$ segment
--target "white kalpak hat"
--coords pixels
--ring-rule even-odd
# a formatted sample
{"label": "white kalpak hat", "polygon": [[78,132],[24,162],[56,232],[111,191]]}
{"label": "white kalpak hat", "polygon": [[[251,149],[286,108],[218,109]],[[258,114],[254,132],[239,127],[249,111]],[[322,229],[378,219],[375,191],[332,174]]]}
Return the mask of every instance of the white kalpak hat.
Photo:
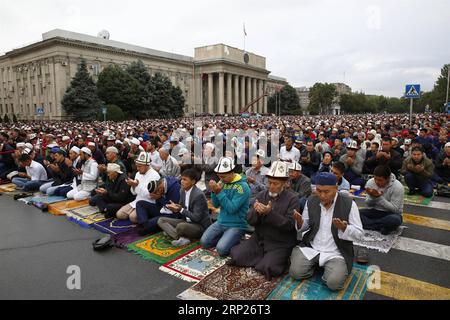
{"label": "white kalpak hat", "polygon": [[218,163],[218,164],[214,170],[217,173],[228,173],[235,169],[235,166],[234,161],[232,158],[228,157],[221,157]]}
{"label": "white kalpak hat", "polygon": [[266,175],[269,177],[276,178],[285,179],[289,178],[289,164],[281,161],[275,161],[272,165],[270,170],[269,171]]}
{"label": "white kalpak hat", "polygon": [[151,161],[150,155],[146,152],[141,152],[136,160],[135,159],[136,164],[147,165],[149,165]]}
{"label": "white kalpak hat", "polygon": [[296,171],[302,171],[302,167],[298,162],[294,162],[290,164],[289,170]]}
{"label": "white kalpak hat", "polygon": [[353,140],[352,140],[347,147],[347,149],[352,149],[357,150],[361,149],[358,147],[357,141]]}
{"label": "white kalpak hat", "polygon": [[115,147],[109,147],[106,149],[106,153],[110,152],[118,154],[119,152],[117,148]]}

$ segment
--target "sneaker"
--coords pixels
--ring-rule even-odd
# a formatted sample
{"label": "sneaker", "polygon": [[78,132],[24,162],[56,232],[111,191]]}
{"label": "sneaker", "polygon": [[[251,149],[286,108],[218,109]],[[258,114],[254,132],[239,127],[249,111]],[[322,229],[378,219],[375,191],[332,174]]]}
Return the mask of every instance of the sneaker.
{"label": "sneaker", "polygon": [[357,252],[357,254],[356,259],[357,263],[362,264],[367,264],[369,261],[369,257],[368,250],[364,248],[359,248]]}
{"label": "sneaker", "polygon": [[177,240],[175,240],[171,242],[174,247],[180,247],[185,246],[191,243],[192,242],[188,239],[182,237]]}

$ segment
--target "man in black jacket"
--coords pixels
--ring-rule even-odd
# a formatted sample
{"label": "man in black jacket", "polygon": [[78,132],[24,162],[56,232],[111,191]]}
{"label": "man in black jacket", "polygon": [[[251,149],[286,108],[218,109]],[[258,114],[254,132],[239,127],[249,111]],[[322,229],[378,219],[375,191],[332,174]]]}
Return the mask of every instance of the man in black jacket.
{"label": "man in black jacket", "polygon": [[126,182],[127,177],[125,173],[121,171],[121,167],[117,164],[113,163],[109,163],[107,167],[107,173],[110,183],[104,188],[95,189],[96,195],[91,198],[89,204],[92,206],[96,206],[99,208],[101,213],[104,213],[106,218],[111,218],[115,217],[118,210],[125,205],[133,200],[133,197],[130,191],[130,186]]}
{"label": "man in black jacket", "polygon": [[321,159],[321,155],[317,152],[315,151],[314,146],[314,142],[312,141],[308,141],[307,144],[306,149],[301,154],[300,164],[301,164],[303,169],[302,172],[305,175],[310,178],[313,178],[314,176],[317,172],[318,171]]}
{"label": "man in black jacket", "polygon": [[403,158],[399,153],[392,149],[392,139],[387,137],[388,138],[383,138],[382,145],[382,150],[377,153],[377,154],[366,160],[366,166],[374,168],[381,165],[385,165],[389,167],[394,174],[395,174],[397,178],[403,163]]}

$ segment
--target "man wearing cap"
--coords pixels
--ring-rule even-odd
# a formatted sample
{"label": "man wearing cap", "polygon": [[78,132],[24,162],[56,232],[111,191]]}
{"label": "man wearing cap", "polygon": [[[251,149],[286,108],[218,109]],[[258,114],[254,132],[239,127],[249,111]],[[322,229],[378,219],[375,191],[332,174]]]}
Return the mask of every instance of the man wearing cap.
{"label": "man wearing cap", "polygon": [[72,164],[70,160],[66,158],[65,151],[57,147],[52,148],[51,152],[53,156],[53,161],[51,164],[48,160],[44,160],[44,164],[46,167],[50,177],[54,180],[44,184],[39,188],[40,192],[45,193],[48,195],[54,195],[57,190],[63,187],[70,186],[73,180],[74,174],[72,170]]}
{"label": "man wearing cap", "polygon": [[406,139],[405,138],[404,143],[401,147],[403,150],[403,158],[406,159],[411,156],[411,150],[412,140],[410,139]]}
{"label": "man wearing cap", "polygon": [[140,142],[137,138],[133,138],[129,140],[130,144],[130,148],[129,152],[124,159],[126,159],[125,164],[127,172],[133,175],[137,172],[136,163],[135,161],[139,156],[143,150],[141,152],[140,147]]}
{"label": "man wearing cap", "polygon": [[[106,150],[106,160],[108,164],[111,163],[119,165],[120,169],[120,171],[126,174],[126,169],[124,164],[119,158],[119,150],[115,147],[108,147]],[[107,188],[105,187],[110,183],[109,176],[107,173],[107,165],[103,164],[98,164],[99,175],[103,183],[103,187]]]}
{"label": "man wearing cap", "polygon": [[129,178],[126,180],[128,185],[131,187],[131,192],[136,198],[135,200],[119,209],[116,215],[118,219],[123,220],[129,220],[134,223],[137,223],[138,221],[136,209],[136,203],[140,201],[146,201],[151,203],[156,204],[156,201],[150,197],[150,193],[148,187],[151,182],[160,180],[160,175],[154,169],[150,167],[150,162],[151,160],[149,154],[145,152],[141,152],[136,160],[136,164],[137,172],[134,179]]}
{"label": "man wearing cap", "polygon": [[362,172],[364,164],[364,159],[359,156],[358,152],[360,148],[358,141],[352,140],[347,147],[347,153],[340,158],[340,162],[344,163],[345,169],[344,178],[352,185],[358,185],[364,188],[365,181],[362,176]]}
{"label": "man wearing cap", "polygon": [[316,176],[316,193],[309,198],[302,215],[298,212],[294,213],[298,235],[301,239],[300,245],[293,249],[291,257],[290,276],[297,280],[301,280],[312,277],[317,265],[325,269],[322,279],[330,290],[336,291],[342,289],[347,278],[351,273],[354,259],[353,242],[363,236],[363,230],[358,208],[355,202],[349,197],[338,192],[336,176],[330,173],[321,173]]}
{"label": "man wearing cap", "polygon": [[321,132],[319,135],[319,142],[316,144],[315,149],[318,153],[322,154],[325,152],[331,151],[329,150],[331,149],[330,147],[326,140],[326,137],[324,132]]}
{"label": "man wearing cap", "polygon": [[106,160],[104,155],[99,148],[98,148],[96,143],[94,142],[89,142],[88,144],[88,148],[90,149],[92,154],[92,158],[96,161],[98,165],[106,164]]}
{"label": "man wearing cap", "polygon": [[106,170],[109,182],[104,188],[99,188],[95,189],[95,195],[90,199],[89,204],[92,206],[97,206],[102,214],[103,212],[106,218],[115,218],[118,210],[129,202],[133,200],[133,196],[130,191],[130,186],[126,183],[127,175],[124,173],[119,165],[115,163],[108,163]]}
{"label": "man wearing cap", "polygon": [[162,168],[163,164],[159,153],[157,149],[157,144],[156,140],[152,139],[150,139],[147,144],[147,150],[145,150],[149,153],[151,160],[151,164],[152,168],[158,171]]}
{"label": "man wearing cap", "polygon": [[245,267],[253,267],[268,279],[280,276],[287,270],[289,257],[297,241],[296,237],[295,222],[293,217],[294,211],[299,209],[298,197],[291,191],[286,189],[286,183],[289,178],[289,164],[279,161],[275,161],[267,174],[268,180],[268,189],[259,193],[258,194],[252,208],[248,212],[247,219],[250,225],[255,227],[255,231],[250,239],[245,241],[231,249],[230,256],[232,260],[228,263],[238,266]]}
{"label": "man wearing cap", "polygon": [[80,159],[83,163],[80,169],[73,169],[74,174],[77,176],[81,176],[81,182],[78,186],[74,187],[71,191],[67,193],[67,198],[76,200],[77,201],[87,200],[90,196],[92,191],[97,187],[98,183],[98,165],[96,161],[92,157],[92,150],[84,146],[80,151]]}
{"label": "man wearing cap", "polygon": [[26,173],[20,172],[19,171],[18,176],[12,179],[12,183],[16,185],[18,189],[26,191],[35,191],[39,190],[40,186],[49,181],[48,180],[47,173],[44,167],[39,163],[31,159],[30,154],[24,153],[19,156],[18,161],[21,167],[26,169]]}
{"label": "man wearing cap", "polygon": [[248,226],[246,217],[249,207],[249,203],[251,192],[247,182],[246,177],[235,173],[235,164],[233,159],[229,157],[222,157],[219,161],[215,171],[220,179],[219,183],[211,180],[209,184],[212,194],[212,203],[215,208],[221,208],[216,222],[207,229],[203,235],[200,242],[205,249],[216,247],[218,253],[222,256],[227,256],[232,248],[240,242]]}
{"label": "man wearing cap", "polygon": [[267,176],[269,169],[263,165],[265,157],[265,152],[262,150],[258,150],[256,154],[252,158],[252,167],[246,171],[245,175],[246,175],[248,183],[250,187],[251,192],[251,196],[250,203],[253,203],[258,193],[265,190],[267,187]]}
{"label": "man wearing cap", "polygon": [[178,165],[178,161],[172,156],[170,154],[170,150],[165,147],[163,147],[159,149],[159,151],[160,157],[162,161],[162,166],[160,170],[159,169],[159,174],[164,177],[172,177],[179,178],[180,176],[180,166]]}
{"label": "man wearing cap", "polygon": [[439,183],[450,183],[450,142],[447,142],[436,160],[436,171],[437,179]]}
{"label": "man wearing cap", "polygon": [[404,161],[402,167],[401,172],[404,176],[406,184],[409,189],[409,195],[413,195],[417,193],[425,197],[431,197],[433,194],[433,185],[431,179],[434,173],[434,165],[432,161],[428,159],[421,148],[416,147],[412,149],[412,155]]}
{"label": "man wearing cap", "polygon": [[299,204],[300,210],[303,210],[305,203],[306,205],[307,198],[311,195],[312,191],[311,186],[311,181],[309,178],[302,174],[302,166],[298,163],[293,163],[289,168],[289,176],[290,178],[288,182],[288,188],[294,192],[298,196],[299,200]]}

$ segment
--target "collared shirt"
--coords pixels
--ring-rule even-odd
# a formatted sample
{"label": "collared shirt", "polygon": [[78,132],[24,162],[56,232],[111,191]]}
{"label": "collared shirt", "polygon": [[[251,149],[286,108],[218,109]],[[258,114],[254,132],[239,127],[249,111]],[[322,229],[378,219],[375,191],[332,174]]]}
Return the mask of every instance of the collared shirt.
{"label": "collared shirt", "polygon": [[245,172],[247,177],[251,177],[255,179],[255,183],[249,185],[253,195],[254,194],[255,194],[266,189],[267,187],[267,174],[270,170],[266,167],[262,166],[258,171],[254,168],[253,167],[249,169]]}
{"label": "collared shirt", "polygon": [[[320,227],[315,237],[311,243],[311,248],[307,247],[299,248],[307,259],[311,260],[319,254],[319,266],[324,266],[329,261],[336,258],[344,259],[337,246],[332,235],[331,230],[334,210],[338,194],[336,194],[333,203],[329,209],[327,209],[320,203],[321,212]],[[338,237],[343,240],[354,241],[361,238],[364,233],[358,207],[353,200],[347,227],[344,233],[338,229]],[[302,227],[299,231],[304,235],[309,229],[309,219],[308,206],[306,205],[302,215],[304,223]]]}
{"label": "collared shirt", "polygon": [[155,150],[154,152],[149,152],[149,153],[151,160],[151,164],[152,168],[156,170],[160,170],[163,164],[163,163],[160,157],[159,152]]}
{"label": "collared shirt", "polygon": [[45,169],[41,164],[33,160],[32,159],[30,166],[26,167],[26,171],[28,176],[30,176],[32,181],[44,181],[48,179],[46,170]]}
{"label": "collared shirt", "polygon": [[[185,194],[185,201],[184,205],[186,209],[182,209],[184,210],[188,210],[190,209],[189,206],[190,197],[193,187],[191,187],[190,190],[186,191]],[[189,222],[191,222],[191,220],[187,217],[186,216],[186,221]]]}

